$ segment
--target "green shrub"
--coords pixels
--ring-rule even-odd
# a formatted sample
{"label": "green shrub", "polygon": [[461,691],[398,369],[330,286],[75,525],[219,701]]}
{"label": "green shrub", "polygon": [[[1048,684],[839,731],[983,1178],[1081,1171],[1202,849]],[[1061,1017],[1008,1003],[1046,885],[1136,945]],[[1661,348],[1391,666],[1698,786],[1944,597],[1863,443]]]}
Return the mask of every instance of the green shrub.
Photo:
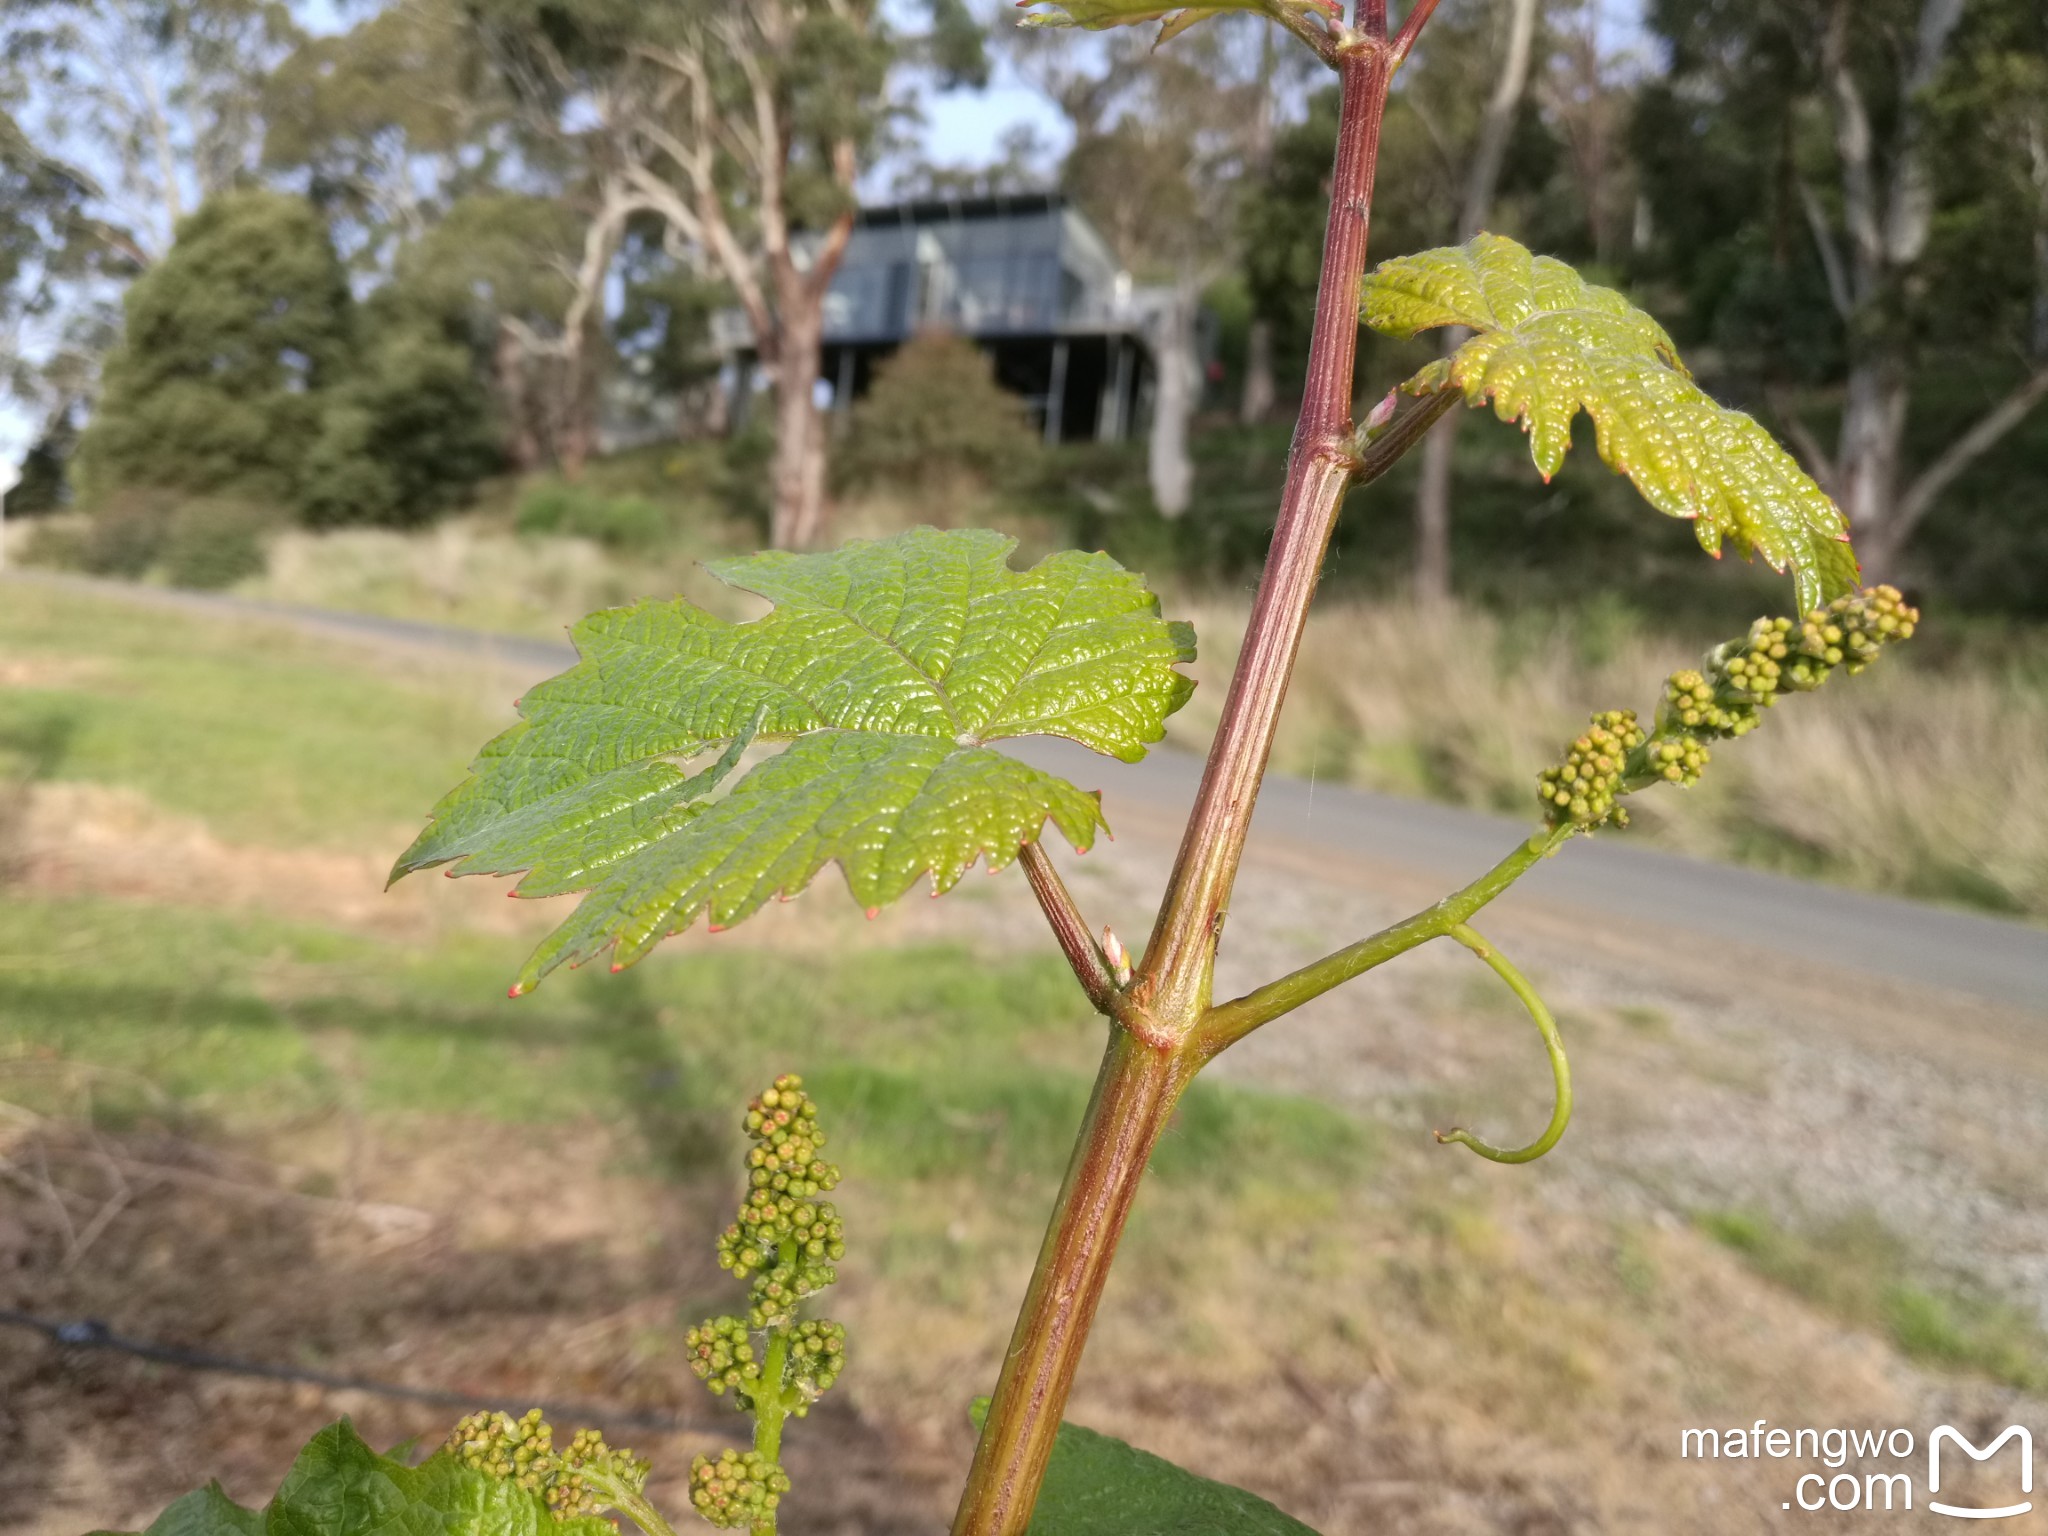
{"label": "green shrub", "polygon": [[582,537],[615,549],[644,549],[662,542],[672,532],[669,516],[659,504],[639,495],[609,497],[586,487],[560,482],[546,482],[525,493],[518,506],[514,523],[521,533]]}
{"label": "green shrub", "polygon": [[308,199],[259,188],[218,193],[180,223],[171,251],[126,289],[123,343],[106,358],[99,400],[79,442],[76,465],[80,494],[93,501],[127,487],[164,487],[192,495],[229,494],[268,500],[289,498],[297,487],[308,451],[319,436],[327,392],[349,370],[353,307],[346,270],[334,250],[325,218]]}
{"label": "green shrub", "polygon": [[853,409],[852,429],[841,467],[849,485],[888,483],[928,492],[944,492],[966,483],[993,484],[1031,464],[1038,446],[1021,401],[997,386],[990,361],[972,342],[949,332],[933,330],[918,333],[879,367],[873,389]]}
{"label": "green shrub", "polygon": [[80,512],[46,517],[37,523],[21,546],[20,557],[25,565],[72,571],[84,571],[87,567],[87,553],[90,536],[90,519]]}
{"label": "green shrub", "polygon": [[159,561],[165,574],[175,586],[211,590],[263,573],[268,563],[264,540],[273,520],[259,508],[246,503],[219,499],[201,499],[182,504],[170,518]]}
{"label": "green shrub", "polygon": [[135,579],[147,572],[161,556],[168,536],[170,519],[176,502],[162,492],[128,490],[106,497],[92,510],[76,552],[76,568],[93,575]]}

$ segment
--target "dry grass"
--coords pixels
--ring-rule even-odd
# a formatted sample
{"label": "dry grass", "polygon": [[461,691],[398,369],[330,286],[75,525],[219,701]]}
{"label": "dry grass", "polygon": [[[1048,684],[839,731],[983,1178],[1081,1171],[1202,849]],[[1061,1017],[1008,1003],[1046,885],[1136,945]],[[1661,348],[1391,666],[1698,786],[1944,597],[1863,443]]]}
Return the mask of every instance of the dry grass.
{"label": "dry grass", "polygon": [[268,574],[237,589],[270,600],[444,622],[492,631],[557,637],[569,624],[595,610],[639,598],[683,591],[701,599],[714,584],[702,573],[697,561],[737,551],[716,540],[625,558],[583,538],[517,535],[487,518],[457,518],[416,534],[366,528],[322,533],[290,531],[273,540]]}
{"label": "dry grass", "polygon": [[[1755,735],[1717,750],[1710,776],[1692,792],[1652,791],[1631,806],[1648,837],[1699,855],[1755,862],[1868,887],[2048,916],[2048,689],[2021,667],[1935,666],[1906,652],[1859,678],[1840,678],[1822,694],[1789,700]],[[1665,674],[1696,654],[1599,608],[1577,616],[1496,616],[1467,609],[1429,612],[1402,601],[1327,604],[1312,617],[1275,756],[1283,771],[1520,814],[1533,812],[1534,778],[1598,707],[1652,708]],[[1197,700],[1176,722],[1175,739],[1193,748],[1206,743],[1242,631],[1243,601],[1197,598],[1168,605],[1193,620],[1204,640]]]}
{"label": "dry grass", "polygon": [[[1867,887],[2039,917],[2048,910],[2048,686],[2018,663],[1932,663],[1909,652],[1867,675],[1788,704],[1755,736],[1721,749],[1707,781],[1684,796],[1663,790],[1637,798],[1639,836],[1706,857],[1734,859]],[[1532,810],[1533,779],[1596,708],[1653,706],[1665,673],[1696,658],[1695,647],[1654,633],[1626,610],[1597,600],[1575,614],[1421,610],[1404,600],[1327,600],[1313,616],[1275,758],[1285,772],[1522,815]],[[489,517],[469,517],[415,535],[373,530],[282,534],[273,545],[270,573],[240,590],[271,599],[552,637],[587,612],[637,597],[679,592],[737,618],[751,605],[711,579],[698,562],[737,549],[745,535],[718,527],[657,555],[623,557],[582,539],[517,536]],[[1169,596],[1168,609],[1193,620],[1203,639],[1202,690],[1175,723],[1173,740],[1196,751],[1207,744],[1245,616],[1244,594]],[[838,531],[848,537],[883,535],[930,514],[883,496],[844,507]],[[1020,564],[1053,547],[1053,530],[1024,524]]]}

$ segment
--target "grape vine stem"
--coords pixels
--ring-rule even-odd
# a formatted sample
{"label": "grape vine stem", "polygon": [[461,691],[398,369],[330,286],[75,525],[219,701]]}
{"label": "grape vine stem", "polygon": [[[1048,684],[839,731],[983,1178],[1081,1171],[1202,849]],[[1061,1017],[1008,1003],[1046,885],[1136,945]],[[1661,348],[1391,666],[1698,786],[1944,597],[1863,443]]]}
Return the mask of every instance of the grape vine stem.
{"label": "grape vine stem", "polygon": [[[954,1536],[1020,1536],[1027,1530],[1083,1349],[1123,1227],[1149,1158],[1184,1088],[1207,1058],[1201,1024],[1209,1010],[1215,952],[1306,619],[1341,502],[1367,452],[1392,448],[1353,439],[1353,404],[1359,286],[1364,273],[1378,145],[1390,78],[1432,6],[1415,4],[1398,41],[1389,37],[1385,0],[1359,0],[1357,22],[1332,49],[1341,91],[1338,142],[1307,375],[1279,514],[1252,614],[1179,853],[1145,954],[1116,1002],[1115,1019],[1088,1112],[1001,1370],[953,1529]],[[1026,862],[1033,886],[1084,986],[1091,981],[1093,941],[1048,866]]]}

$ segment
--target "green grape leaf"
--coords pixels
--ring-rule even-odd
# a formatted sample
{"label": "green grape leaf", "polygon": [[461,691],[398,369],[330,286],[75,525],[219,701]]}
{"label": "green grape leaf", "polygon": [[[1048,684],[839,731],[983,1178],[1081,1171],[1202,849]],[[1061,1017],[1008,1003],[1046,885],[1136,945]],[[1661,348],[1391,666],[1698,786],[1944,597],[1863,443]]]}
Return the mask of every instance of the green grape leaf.
{"label": "green grape leaf", "polygon": [[[1244,1490],[1190,1473],[1170,1462],[1114,1438],[1068,1423],[1061,1423],[1028,1531],[1029,1536],[1317,1536],[1313,1530],[1268,1502]],[[989,1400],[978,1399],[971,1414],[978,1430],[985,1419]]]}
{"label": "green grape leaf", "polygon": [[[1006,563],[1016,541],[984,530],[918,530],[820,555],[766,554],[713,563],[718,577],[775,604],[766,617],[735,625],[678,598],[600,612],[574,628],[580,662],[525,696],[521,722],[491,741],[394,868],[393,877],[445,862],[455,874],[524,874],[519,896],[590,892],[578,910],[526,963],[514,992],[526,990],[559,963],[582,963],[610,948],[621,967],[703,915],[720,928],[803,890],[827,863],[840,863],[854,898],[872,912],[928,877],[935,894],[950,889],[979,858],[1000,869],[1050,821],[1080,850],[1103,824],[1097,797],[992,749],[991,742],[1032,735],[1060,735],[1124,761],[1138,761],[1194,687],[1177,666],[1194,658],[1193,630],[1165,620],[1141,580],[1102,554],[1059,553],[1020,573]],[[790,742],[715,796],[753,743]],[[716,746],[723,753],[711,768],[692,774],[688,760]]]}
{"label": "green grape leaf", "polygon": [[317,1433],[301,1452],[272,1502],[262,1512],[239,1507],[214,1484],[174,1501],[140,1536],[618,1536],[611,1522],[597,1516],[557,1519],[541,1496],[437,1454],[416,1468],[375,1453],[345,1418]]}
{"label": "green grape leaf", "polygon": [[[1051,0],[1052,10],[1035,11],[1020,19],[1021,27],[1078,27],[1097,30],[1161,21],[1162,25],[1155,43],[1163,43],[1200,21],[1232,11],[1248,11],[1266,15],[1314,13],[1336,23],[1342,20],[1342,6],[1334,0],[1212,0],[1192,6],[1161,5],[1155,0]],[[1035,5],[1040,0],[1016,0],[1020,9]]]}
{"label": "green grape leaf", "polygon": [[1472,407],[1491,402],[1499,419],[1524,425],[1535,464],[1547,481],[1561,467],[1579,410],[1591,416],[1602,461],[1628,476],[1648,502],[1667,515],[1689,519],[1703,548],[1718,557],[1724,540],[1743,555],[1759,551],[1776,571],[1794,570],[1802,613],[1856,589],[1859,571],[1841,510],[1756,420],[1715,403],[1693,380],[1662,326],[1613,290],[1589,284],[1563,262],[1536,256],[1506,237],[1482,234],[1464,246],[1431,250],[1384,262],[1363,281],[1362,317],[1373,329],[1402,339],[1432,328],[1458,326],[1474,333],[1447,359],[1419,371],[1403,388],[1418,395],[1457,387]]}
{"label": "green grape leaf", "polygon": [[[248,1509],[232,1501],[216,1482],[176,1499],[147,1529],[146,1536],[264,1536],[264,1518],[261,1512]],[[116,1533],[101,1531],[91,1536],[116,1536]]]}

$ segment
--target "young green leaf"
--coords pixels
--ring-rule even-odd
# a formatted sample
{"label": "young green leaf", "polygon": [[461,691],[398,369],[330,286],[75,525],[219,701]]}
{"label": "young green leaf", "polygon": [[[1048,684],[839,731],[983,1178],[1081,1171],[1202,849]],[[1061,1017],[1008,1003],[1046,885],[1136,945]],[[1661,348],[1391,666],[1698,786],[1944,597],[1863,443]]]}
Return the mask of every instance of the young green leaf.
{"label": "young green leaf", "polygon": [[176,1500],[141,1536],[394,1536],[399,1533],[439,1536],[618,1536],[612,1522],[596,1516],[557,1519],[540,1496],[509,1480],[469,1469],[443,1453],[414,1468],[375,1453],[344,1419],[320,1431],[300,1453],[274,1500],[261,1512],[235,1505],[215,1484]]}
{"label": "young green leaf", "polygon": [[[1170,1462],[1114,1438],[1068,1423],[1061,1423],[1029,1528],[1029,1536],[1317,1536],[1314,1531],[1268,1502],[1244,1490],[1190,1473]],[[974,1403],[971,1415],[978,1430],[987,1416],[987,1398]]]}
{"label": "young green leaf", "polygon": [[1628,476],[1650,503],[1665,514],[1692,520],[1701,546],[1717,557],[1724,539],[1745,556],[1755,549],[1777,570],[1794,569],[1801,611],[1809,611],[1856,588],[1858,569],[1841,511],[1754,419],[1716,404],[1692,379],[1663,328],[1615,291],[1587,283],[1565,263],[1532,254],[1512,240],[1483,233],[1464,246],[1431,250],[1385,262],[1365,279],[1361,304],[1365,324],[1403,339],[1444,325],[1466,327],[1474,333],[1448,360],[1427,366],[1402,388],[1419,395],[1457,387],[1472,407],[1491,401],[1500,420],[1524,424],[1537,468],[1547,479],[1560,468],[1580,409],[1593,418],[1600,458]]}
{"label": "young green leaf", "polygon": [[[148,1528],[144,1536],[265,1536],[264,1514],[235,1504],[216,1482],[176,1499]],[[95,1532],[92,1536],[117,1536],[117,1532]]]}
{"label": "young green leaf", "polygon": [[[596,613],[574,629],[580,663],[527,694],[520,722],[488,745],[392,874],[454,861],[454,874],[525,873],[518,895],[591,894],[521,971],[520,991],[563,962],[579,963],[615,946],[615,964],[629,964],[701,914],[720,927],[804,889],[827,863],[840,862],[856,901],[873,911],[927,877],[943,893],[980,857],[1001,868],[1051,820],[1076,848],[1087,849],[1102,818],[1095,796],[994,750],[989,743],[1038,733],[1068,737],[1116,759],[1138,760],[1194,686],[1176,667],[1194,657],[1193,630],[1164,620],[1142,581],[1102,554],[1059,553],[1020,573],[1006,564],[1016,541],[990,532],[918,530],[822,555],[767,554],[714,563],[713,573],[776,604],[765,618],[734,625],[679,599]],[[752,740],[792,740],[792,746],[748,771],[725,798],[709,796]],[[691,775],[684,763],[713,746],[725,754],[708,772]]]}

